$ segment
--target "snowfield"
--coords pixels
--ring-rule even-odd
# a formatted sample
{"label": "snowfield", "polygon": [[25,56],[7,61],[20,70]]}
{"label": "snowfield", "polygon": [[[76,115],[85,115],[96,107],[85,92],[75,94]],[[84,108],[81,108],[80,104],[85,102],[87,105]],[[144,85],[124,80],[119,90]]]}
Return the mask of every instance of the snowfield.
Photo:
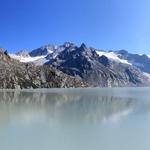
{"label": "snowfield", "polygon": [[31,56],[27,57],[20,56],[13,54],[9,54],[11,58],[13,58],[20,61],[21,62],[27,63],[28,62],[32,62],[42,59],[43,59],[48,55],[44,56],[30,57]]}
{"label": "snowfield", "polygon": [[130,65],[133,65],[127,61],[128,60],[120,59],[118,56],[118,55],[113,52],[106,52],[100,51],[96,51],[99,56],[102,56],[103,55],[109,58],[110,59],[115,61],[118,62]]}

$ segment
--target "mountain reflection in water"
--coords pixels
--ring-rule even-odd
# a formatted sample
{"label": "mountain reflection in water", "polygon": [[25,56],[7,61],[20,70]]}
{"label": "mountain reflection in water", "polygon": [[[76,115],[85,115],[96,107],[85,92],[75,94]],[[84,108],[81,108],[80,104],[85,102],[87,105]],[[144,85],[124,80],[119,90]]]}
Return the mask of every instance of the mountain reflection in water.
{"label": "mountain reflection in water", "polygon": [[65,92],[45,92],[13,91],[5,91],[0,93],[0,120],[10,121],[14,120],[20,121],[26,123],[31,123],[35,121],[42,121],[39,119],[44,119],[48,122],[55,121],[62,123],[71,123],[75,124],[80,123],[94,123],[96,122],[103,123],[107,121],[112,121],[116,122],[134,112],[138,110],[142,106],[144,107],[142,103],[131,97],[125,97],[109,95],[108,96],[100,93],[94,93],[86,92],[88,93],[69,92],[71,93]]}

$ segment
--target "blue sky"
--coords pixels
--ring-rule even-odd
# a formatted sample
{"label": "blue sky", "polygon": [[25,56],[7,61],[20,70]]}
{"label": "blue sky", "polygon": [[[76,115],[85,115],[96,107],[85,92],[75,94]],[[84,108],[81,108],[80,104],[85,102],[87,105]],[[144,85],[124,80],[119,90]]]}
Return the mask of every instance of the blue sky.
{"label": "blue sky", "polygon": [[30,50],[38,47],[45,44],[61,44],[66,41],[70,41],[79,44],[83,42],[90,46],[103,49],[112,50],[126,49],[130,51],[130,52],[147,53],[149,54],[150,44],[150,0],[0,0],[0,47],[7,48],[10,52],[15,51],[26,48]]}

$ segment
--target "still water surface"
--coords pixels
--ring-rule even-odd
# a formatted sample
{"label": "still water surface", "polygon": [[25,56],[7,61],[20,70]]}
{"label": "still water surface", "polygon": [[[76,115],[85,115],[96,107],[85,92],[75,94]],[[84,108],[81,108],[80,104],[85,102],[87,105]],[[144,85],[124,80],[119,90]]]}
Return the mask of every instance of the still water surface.
{"label": "still water surface", "polygon": [[97,88],[93,89],[58,89],[14,91],[0,91],[0,149],[3,150],[150,150],[150,88],[122,88],[102,89]]}

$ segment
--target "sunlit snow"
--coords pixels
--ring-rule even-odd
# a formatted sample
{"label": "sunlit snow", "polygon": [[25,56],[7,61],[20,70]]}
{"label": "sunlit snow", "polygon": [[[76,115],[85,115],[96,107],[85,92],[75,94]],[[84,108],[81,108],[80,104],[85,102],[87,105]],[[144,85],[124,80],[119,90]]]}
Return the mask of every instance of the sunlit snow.
{"label": "sunlit snow", "polygon": [[41,59],[45,58],[47,56],[41,56],[31,57],[27,57],[19,56],[14,54],[10,54],[10,58],[11,57],[15,59],[20,61],[21,62],[26,62],[24,63],[29,62],[31,62]]}
{"label": "sunlit snow", "polygon": [[114,61],[127,64],[132,65],[132,64],[127,61],[128,60],[120,59],[118,56],[118,55],[113,52],[106,52],[100,51],[96,51],[99,56],[102,56],[103,55],[109,58],[110,59],[114,60]]}

